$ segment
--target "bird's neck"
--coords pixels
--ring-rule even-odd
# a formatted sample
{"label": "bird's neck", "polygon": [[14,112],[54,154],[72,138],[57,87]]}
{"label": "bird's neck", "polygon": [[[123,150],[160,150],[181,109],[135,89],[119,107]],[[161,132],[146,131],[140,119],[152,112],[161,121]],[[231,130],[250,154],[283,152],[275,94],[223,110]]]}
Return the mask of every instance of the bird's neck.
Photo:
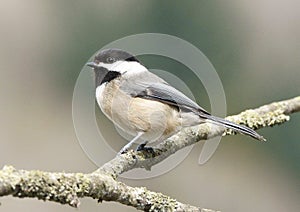
{"label": "bird's neck", "polygon": [[118,77],[122,74],[116,71],[111,71],[105,68],[101,68],[103,67],[95,69],[95,86],[97,87],[106,82],[109,82]]}

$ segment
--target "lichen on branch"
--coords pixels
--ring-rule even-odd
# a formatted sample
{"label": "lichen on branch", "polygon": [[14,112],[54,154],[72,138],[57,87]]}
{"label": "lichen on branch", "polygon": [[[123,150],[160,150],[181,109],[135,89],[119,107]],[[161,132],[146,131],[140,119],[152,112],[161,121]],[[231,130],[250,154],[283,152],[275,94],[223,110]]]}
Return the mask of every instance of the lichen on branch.
{"label": "lichen on branch", "polygon": [[[46,172],[35,170],[29,171],[16,169],[11,166],[4,166],[0,173],[0,197],[10,195],[21,198],[26,197],[36,198],[46,201],[52,201],[63,204],[67,204],[73,207],[78,207],[80,203],[79,199],[85,197],[90,197],[102,201],[115,201],[145,211],[190,211],[215,212],[215,210],[206,209],[193,206],[179,202],[175,199],[160,193],[151,191],[143,187],[131,187],[117,180],[118,176],[123,173],[136,168],[143,168],[150,170],[152,166],[162,161],[179,150],[185,147],[193,144],[201,140],[205,140],[217,136],[233,134],[232,131],[210,124],[203,124],[197,126],[186,128],[180,132],[163,142],[157,145],[153,153],[145,152],[138,152],[130,151],[125,154],[118,155],[94,172],[85,174],[81,173]],[[237,115],[227,117],[226,119],[236,123],[245,125],[255,130],[284,123],[290,119],[289,114],[300,111],[300,96],[295,98],[262,106],[258,108],[247,110]]]}

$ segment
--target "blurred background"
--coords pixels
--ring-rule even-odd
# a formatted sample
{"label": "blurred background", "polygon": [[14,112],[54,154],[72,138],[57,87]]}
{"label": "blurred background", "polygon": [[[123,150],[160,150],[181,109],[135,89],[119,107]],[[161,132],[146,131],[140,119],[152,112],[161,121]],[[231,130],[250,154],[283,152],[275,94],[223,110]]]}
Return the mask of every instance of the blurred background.
{"label": "blurred background", "polygon": [[[97,168],[84,153],[77,140],[72,121],[72,95],[76,80],[86,61],[100,48],[110,42],[128,35],[148,32],[165,33],[179,37],[191,43],[201,50],[213,64],[222,81],[226,95],[228,114],[235,114],[248,108],[253,108],[264,104],[297,96],[300,92],[300,2],[296,0],[276,1],[267,0],[253,1],[236,0],[218,1],[146,1],[130,0],[98,1],[18,0],[2,0],[0,8],[0,99],[0,166],[11,164],[19,169],[39,169],[47,171],[91,172]],[[300,147],[299,136],[300,114],[293,114],[290,121],[280,126],[258,130],[269,141],[262,144],[248,137],[239,135],[225,137],[212,158],[203,166],[198,166],[198,159],[202,144],[196,144],[191,153],[181,164],[171,171],[159,177],[145,180],[122,180],[130,186],[144,186],[153,191],[158,191],[171,196],[182,202],[198,206],[226,211],[300,211]],[[172,72],[187,84],[201,105],[209,110],[210,104],[202,85],[193,81],[194,77],[188,74],[189,70],[170,59],[152,56],[144,56],[139,59],[150,68],[158,68]],[[38,201],[34,199],[21,199],[6,197],[1,199],[0,211],[75,211],[75,209],[54,203]],[[79,211],[134,211],[136,210],[117,203],[104,202],[98,205],[96,200],[83,199]]]}

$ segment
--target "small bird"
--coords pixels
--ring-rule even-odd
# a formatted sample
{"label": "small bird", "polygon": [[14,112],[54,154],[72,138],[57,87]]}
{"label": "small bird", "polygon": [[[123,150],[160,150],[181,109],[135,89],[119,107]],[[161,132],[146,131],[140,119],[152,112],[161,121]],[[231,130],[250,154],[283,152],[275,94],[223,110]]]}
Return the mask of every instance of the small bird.
{"label": "small bird", "polygon": [[151,147],[146,147],[147,142],[151,142],[156,141],[160,142],[168,138],[178,132],[183,128],[209,122],[218,125],[226,127],[259,140],[266,140],[253,130],[245,126],[239,125],[218,117],[213,116],[189,98],[156,75],[152,73],[133,55],[125,51],[118,49],[108,49],[98,52],[93,61],[86,64],[94,70],[96,90],[96,100],[103,113],[116,125],[124,131],[135,137],[130,141],[120,150],[119,154],[126,153],[135,141],[142,141],[136,150],[151,150]]}

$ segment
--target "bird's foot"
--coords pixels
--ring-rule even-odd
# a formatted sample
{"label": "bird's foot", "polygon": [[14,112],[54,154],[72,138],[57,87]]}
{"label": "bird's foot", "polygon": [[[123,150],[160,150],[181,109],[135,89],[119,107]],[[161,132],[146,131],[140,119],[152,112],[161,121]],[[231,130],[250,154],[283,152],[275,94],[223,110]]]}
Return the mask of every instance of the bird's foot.
{"label": "bird's foot", "polygon": [[139,145],[138,146],[136,150],[137,151],[144,151],[148,153],[154,154],[155,152],[153,148],[151,147],[146,146],[147,142],[143,143]]}

